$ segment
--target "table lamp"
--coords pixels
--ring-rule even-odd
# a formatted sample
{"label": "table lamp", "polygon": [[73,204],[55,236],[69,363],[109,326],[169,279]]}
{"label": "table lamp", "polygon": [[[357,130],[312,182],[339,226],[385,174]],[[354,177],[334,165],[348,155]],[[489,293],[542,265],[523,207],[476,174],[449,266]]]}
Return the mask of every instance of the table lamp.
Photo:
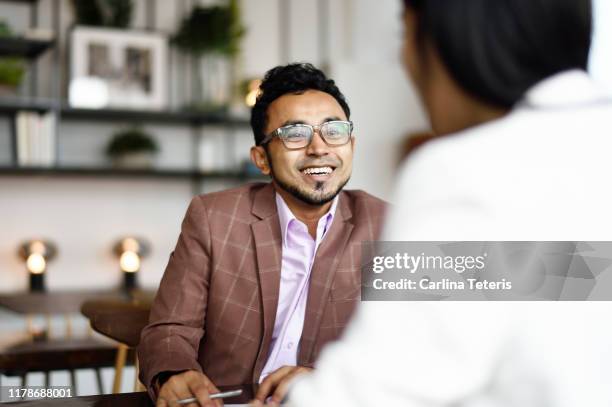
{"label": "table lamp", "polygon": [[47,263],[55,257],[57,253],[56,247],[51,242],[37,239],[24,242],[19,249],[19,255],[26,263],[26,267],[29,273],[30,281],[30,291],[35,292],[45,292],[45,286],[44,278],[46,270]]}
{"label": "table lamp", "polygon": [[149,245],[142,239],[131,237],[126,237],[119,240],[114,246],[113,251],[119,259],[119,265],[124,277],[124,281],[123,288],[128,291],[137,288],[137,274],[140,269],[141,259],[149,254]]}

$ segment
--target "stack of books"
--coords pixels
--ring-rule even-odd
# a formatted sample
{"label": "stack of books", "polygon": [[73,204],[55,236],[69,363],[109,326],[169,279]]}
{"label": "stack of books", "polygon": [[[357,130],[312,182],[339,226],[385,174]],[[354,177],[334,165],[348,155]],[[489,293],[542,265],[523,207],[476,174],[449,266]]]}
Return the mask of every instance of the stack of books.
{"label": "stack of books", "polygon": [[56,126],[57,120],[55,112],[40,113],[28,111],[19,111],[16,116],[16,121],[17,159],[19,166],[50,167],[55,165],[56,161]]}

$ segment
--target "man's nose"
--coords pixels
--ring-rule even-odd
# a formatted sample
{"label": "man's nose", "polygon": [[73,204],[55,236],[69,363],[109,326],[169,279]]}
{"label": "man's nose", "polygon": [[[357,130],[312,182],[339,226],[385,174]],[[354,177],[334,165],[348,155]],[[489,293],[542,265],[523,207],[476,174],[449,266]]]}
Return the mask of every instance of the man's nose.
{"label": "man's nose", "polygon": [[306,154],[309,155],[320,156],[329,154],[329,146],[325,142],[321,136],[319,131],[315,131],[313,135],[312,139],[310,143],[306,149]]}

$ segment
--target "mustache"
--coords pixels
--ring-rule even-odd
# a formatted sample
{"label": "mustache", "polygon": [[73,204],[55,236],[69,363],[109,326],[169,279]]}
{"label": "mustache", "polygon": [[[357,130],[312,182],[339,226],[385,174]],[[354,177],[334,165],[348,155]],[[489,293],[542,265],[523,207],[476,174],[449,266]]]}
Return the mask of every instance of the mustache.
{"label": "mustache", "polygon": [[299,162],[297,166],[300,170],[309,167],[318,167],[329,166],[335,168],[341,166],[342,162],[337,159],[327,159],[323,160],[304,160]]}

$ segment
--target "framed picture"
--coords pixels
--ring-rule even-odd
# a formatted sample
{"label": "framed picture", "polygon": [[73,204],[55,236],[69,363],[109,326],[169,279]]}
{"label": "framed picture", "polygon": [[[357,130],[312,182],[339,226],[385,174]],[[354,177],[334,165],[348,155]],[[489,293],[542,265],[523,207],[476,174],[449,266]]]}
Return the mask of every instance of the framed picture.
{"label": "framed picture", "polygon": [[78,27],[72,30],[71,39],[69,101],[71,106],[87,108],[125,108],[158,110],[167,107],[167,38],[159,33],[87,27]]}

